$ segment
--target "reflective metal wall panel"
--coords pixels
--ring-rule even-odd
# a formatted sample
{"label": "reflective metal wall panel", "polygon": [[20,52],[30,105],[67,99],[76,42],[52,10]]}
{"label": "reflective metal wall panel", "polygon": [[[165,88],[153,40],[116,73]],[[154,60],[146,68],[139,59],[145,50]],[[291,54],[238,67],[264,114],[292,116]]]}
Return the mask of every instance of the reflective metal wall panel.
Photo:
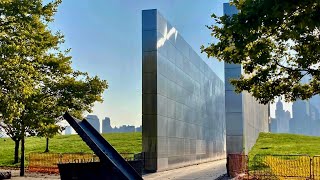
{"label": "reflective metal wall panel", "polygon": [[[227,153],[248,153],[256,141],[260,132],[267,132],[269,128],[268,127],[268,120],[269,116],[268,105],[264,105],[260,104],[249,94],[245,92],[238,94],[234,93],[234,87],[230,83],[230,79],[237,78],[241,76],[242,70],[241,65],[237,64],[229,64],[225,63],[225,98],[226,120],[226,139]],[[229,3],[224,3],[224,14],[228,15],[232,15],[238,12],[235,6],[230,6]]]}
{"label": "reflective metal wall panel", "polygon": [[146,10],[142,12],[142,40],[143,82],[143,150],[146,154],[146,169],[152,171],[164,170],[218,159],[225,158],[226,147],[225,124],[225,111],[224,84],[182,37],[178,31],[171,25],[166,20],[157,10]]}
{"label": "reflective metal wall panel", "polygon": [[269,112],[268,105],[259,104],[249,93],[245,92],[243,94],[243,106],[244,128],[244,132],[245,140],[244,144],[245,148],[245,153],[247,154],[253,146],[255,144],[256,140],[258,137],[260,132],[268,132],[269,130],[269,125],[268,121],[269,117]]}

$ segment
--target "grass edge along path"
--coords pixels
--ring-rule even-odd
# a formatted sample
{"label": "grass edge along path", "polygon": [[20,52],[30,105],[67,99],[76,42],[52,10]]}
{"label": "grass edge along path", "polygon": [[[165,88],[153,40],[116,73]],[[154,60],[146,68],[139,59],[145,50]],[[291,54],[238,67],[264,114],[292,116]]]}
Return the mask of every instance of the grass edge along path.
{"label": "grass edge along path", "polygon": [[[142,132],[136,132],[132,133],[113,133],[101,134],[118,152],[123,153],[138,153],[142,151]],[[50,153],[77,153],[81,152],[86,153],[94,153],[77,134],[74,135],[58,135],[51,139],[50,138],[49,145]],[[18,167],[20,164],[13,164],[14,148],[14,142],[9,138],[0,138],[0,167]],[[25,146],[26,152],[26,166],[28,163],[28,157],[29,153],[33,152],[37,152],[41,153],[44,152],[45,148],[46,139],[38,137],[27,137]]]}

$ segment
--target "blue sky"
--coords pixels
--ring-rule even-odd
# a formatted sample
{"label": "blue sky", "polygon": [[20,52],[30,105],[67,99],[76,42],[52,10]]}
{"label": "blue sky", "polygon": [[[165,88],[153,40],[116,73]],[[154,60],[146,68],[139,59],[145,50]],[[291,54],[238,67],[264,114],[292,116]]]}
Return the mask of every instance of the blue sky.
{"label": "blue sky", "polygon": [[66,43],[61,48],[72,48],[71,52],[74,69],[89,72],[90,75],[97,75],[101,78],[107,80],[110,88],[103,93],[104,103],[96,103],[93,109],[93,114],[96,114],[101,119],[107,116],[111,118],[111,126],[118,126],[124,124],[141,125],[142,92],[141,88],[142,84],[142,63],[141,11],[144,9],[158,9],[168,20],[182,35],[189,44],[194,48],[213,69],[220,78],[223,79],[223,64],[213,59],[207,59],[205,54],[200,54],[200,46],[211,42],[210,32],[205,26],[213,23],[210,14],[215,13],[222,16],[223,10],[223,3],[229,0],[202,0],[201,2],[192,0],[139,0],[135,1],[131,0],[80,0],[74,1],[68,0],[64,0],[60,6],[55,17],[55,22],[50,25],[53,30],[60,30],[65,36]]}
{"label": "blue sky", "polygon": [[105,116],[110,117],[112,126],[118,126],[124,124],[128,124],[137,126],[141,125],[142,93],[141,87],[142,85],[142,52],[141,11],[145,9],[158,9],[161,13],[179,32],[184,38],[223,81],[224,77],[223,63],[213,59],[208,59],[205,54],[200,54],[200,46],[209,44],[213,39],[210,35],[210,31],[204,26],[213,24],[211,14],[214,13],[220,16],[223,12],[223,3],[229,0],[203,0],[199,1],[191,0],[122,0],[64,0],[60,6],[55,17],[55,21],[50,26],[54,31],[59,30],[65,35],[65,43],[61,48],[72,48],[71,52],[74,69],[89,72],[90,75],[97,75],[101,78],[107,80],[109,84],[109,88],[103,93],[104,102],[95,104],[92,114],[97,114],[101,121]]}

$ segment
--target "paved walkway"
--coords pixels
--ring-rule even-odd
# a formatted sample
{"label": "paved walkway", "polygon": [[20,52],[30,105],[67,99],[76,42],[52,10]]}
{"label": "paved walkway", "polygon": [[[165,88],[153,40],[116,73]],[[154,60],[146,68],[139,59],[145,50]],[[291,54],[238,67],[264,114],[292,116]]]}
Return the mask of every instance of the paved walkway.
{"label": "paved walkway", "polygon": [[151,174],[144,175],[143,178],[146,180],[161,180],[169,179],[190,180],[214,180],[218,178],[222,175],[226,173],[226,160],[220,160],[218,161],[217,161],[190,166],[182,168],[175,169]]}
{"label": "paved walkway", "polygon": [[[189,166],[181,168],[165,171],[156,173],[148,174],[143,176],[143,179],[148,180],[164,180],[168,179],[189,180],[208,180],[223,179],[218,177],[226,173],[226,160],[220,160],[218,161],[210,162],[197,165]],[[15,180],[56,180],[60,179],[60,175],[51,175],[31,173],[26,173],[26,177],[19,177],[19,171],[17,170],[9,170],[10,171],[11,171],[13,176],[12,179]],[[2,170],[0,168],[0,171],[4,172],[8,170]]]}

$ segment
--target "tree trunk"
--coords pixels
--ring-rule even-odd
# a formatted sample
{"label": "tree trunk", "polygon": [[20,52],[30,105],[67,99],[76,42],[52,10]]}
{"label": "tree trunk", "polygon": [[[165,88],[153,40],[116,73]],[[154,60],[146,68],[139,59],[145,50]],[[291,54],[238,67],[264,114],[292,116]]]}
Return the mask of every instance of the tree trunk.
{"label": "tree trunk", "polygon": [[22,127],[22,131],[21,135],[22,133],[21,144],[21,154],[20,169],[20,176],[24,176],[25,172],[25,163],[24,165],[25,157],[25,128],[23,124]]}
{"label": "tree trunk", "polygon": [[18,163],[19,161],[18,157],[19,159],[19,146],[20,140],[14,140],[15,144],[14,159],[14,164]]}
{"label": "tree trunk", "polygon": [[49,152],[49,138],[46,138],[46,147],[45,152]]}

